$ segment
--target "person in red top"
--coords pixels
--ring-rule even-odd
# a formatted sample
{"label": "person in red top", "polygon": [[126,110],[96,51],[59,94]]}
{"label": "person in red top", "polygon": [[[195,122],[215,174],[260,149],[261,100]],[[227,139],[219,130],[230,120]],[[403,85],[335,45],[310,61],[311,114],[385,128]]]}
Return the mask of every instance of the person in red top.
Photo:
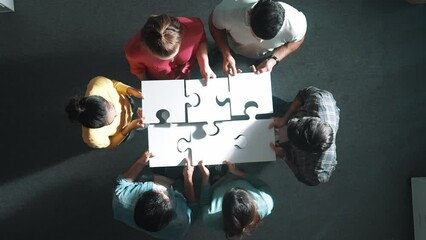
{"label": "person in red top", "polygon": [[185,17],[175,17],[164,15],[154,15],[149,18],[139,33],[132,37],[125,46],[126,57],[130,65],[130,71],[141,80],[150,79],[188,79],[191,73],[191,69],[195,63],[195,58],[198,63],[201,75],[207,84],[208,79],[217,77],[210,67],[208,58],[206,38],[202,21],[198,18],[194,17],[189,18]]}

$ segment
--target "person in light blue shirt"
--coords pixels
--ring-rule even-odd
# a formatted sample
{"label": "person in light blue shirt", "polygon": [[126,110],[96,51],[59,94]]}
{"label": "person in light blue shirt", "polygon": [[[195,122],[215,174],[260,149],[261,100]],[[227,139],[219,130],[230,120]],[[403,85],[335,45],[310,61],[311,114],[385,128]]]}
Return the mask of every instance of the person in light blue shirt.
{"label": "person in light blue shirt", "polygon": [[257,226],[263,218],[270,214],[273,208],[273,200],[270,192],[266,184],[259,179],[249,176],[239,169],[229,161],[225,161],[228,167],[228,173],[219,179],[211,185],[209,181],[210,176],[210,172],[201,161],[200,168],[202,176],[202,184],[200,196],[200,204],[203,221],[204,224],[216,230],[223,230],[227,238],[237,237],[241,238],[250,234]]}
{"label": "person in light blue shirt", "polygon": [[173,188],[173,180],[166,177],[144,172],[140,178],[137,177],[142,173],[152,154],[146,151],[129,169],[118,177],[113,196],[113,214],[115,219],[120,221],[155,238],[164,239],[183,239],[195,217],[193,209],[197,207],[192,179],[193,171],[193,167],[189,164],[187,158],[183,172],[184,180],[184,195]]}

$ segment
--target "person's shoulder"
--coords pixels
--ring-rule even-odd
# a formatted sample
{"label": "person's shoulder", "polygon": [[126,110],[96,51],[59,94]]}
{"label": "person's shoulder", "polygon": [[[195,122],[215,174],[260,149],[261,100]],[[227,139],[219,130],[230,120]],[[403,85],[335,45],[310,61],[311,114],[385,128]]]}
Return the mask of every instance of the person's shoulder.
{"label": "person's shoulder", "polygon": [[108,83],[112,81],[110,79],[103,76],[97,76],[95,77],[94,77],[88,82],[93,84],[102,83]]}
{"label": "person's shoulder", "polygon": [[105,127],[97,128],[88,128],[82,127],[82,132],[83,140],[88,146],[92,148],[99,149],[109,148],[111,147],[111,143],[109,139],[109,133],[108,126],[103,126]]}
{"label": "person's shoulder", "polygon": [[300,13],[304,14],[303,13],[293,6],[289,4],[279,1],[278,3],[280,3],[282,7],[283,7],[285,11],[288,11]]}
{"label": "person's shoulder", "polygon": [[222,8],[229,7],[234,7],[250,5],[254,5],[259,0],[223,0],[216,6],[219,7],[224,7]]}
{"label": "person's shoulder", "polygon": [[93,94],[97,95],[98,90],[99,91],[103,92],[108,86],[113,86],[113,81],[103,76],[96,76],[90,80],[87,86],[86,96],[87,95],[93,95]]}
{"label": "person's shoulder", "polygon": [[202,20],[198,17],[177,17],[178,21],[182,24],[191,29],[191,28],[199,26],[203,26],[203,24]]}
{"label": "person's shoulder", "polygon": [[141,34],[139,31],[127,41],[125,45],[125,50],[126,54],[130,54],[134,52],[138,49],[139,49],[141,38]]}

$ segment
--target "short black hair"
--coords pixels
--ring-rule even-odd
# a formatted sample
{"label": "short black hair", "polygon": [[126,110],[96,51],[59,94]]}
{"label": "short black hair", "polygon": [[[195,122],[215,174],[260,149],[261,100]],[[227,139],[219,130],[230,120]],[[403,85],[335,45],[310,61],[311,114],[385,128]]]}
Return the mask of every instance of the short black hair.
{"label": "short black hair", "polygon": [[142,194],[142,196],[138,200],[134,212],[134,218],[136,225],[145,230],[152,232],[156,232],[166,227],[173,218],[174,212],[175,212],[173,203],[169,199],[165,199],[162,193],[155,191],[151,190]]}
{"label": "short black hair", "polygon": [[285,17],[285,10],[279,2],[272,0],[261,0],[252,8],[250,16],[250,25],[253,32],[256,36],[264,40],[268,40],[273,38],[277,35],[283,24]]}
{"label": "short black hair", "polygon": [[223,225],[226,238],[241,237],[245,235],[249,235],[256,227],[260,221],[260,217],[256,210],[256,205],[253,199],[245,189],[239,188],[232,188],[224,194],[222,202],[222,209]]}
{"label": "short black hair", "polygon": [[103,97],[95,95],[87,96],[83,97],[75,96],[70,99],[65,109],[68,114],[69,119],[72,121],[77,121],[81,123],[84,127],[89,128],[98,128],[102,127],[106,125],[108,109],[106,107],[106,101]]}
{"label": "short black hair", "polygon": [[303,151],[314,153],[321,153],[325,151],[332,145],[334,138],[334,132],[330,124],[324,121],[317,117],[304,117],[302,118],[294,118],[289,120],[287,131],[288,137],[291,143],[296,147]]}

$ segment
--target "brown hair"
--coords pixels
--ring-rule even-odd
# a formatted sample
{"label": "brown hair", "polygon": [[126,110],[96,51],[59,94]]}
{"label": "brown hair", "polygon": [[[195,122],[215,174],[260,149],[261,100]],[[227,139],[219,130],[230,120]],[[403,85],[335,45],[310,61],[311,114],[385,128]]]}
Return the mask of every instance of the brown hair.
{"label": "brown hair", "polygon": [[168,57],[175,53],[180,46],[183,33],[182,27],[180,23],[177,18],[173,17],[163,14],[164,15],[151,16],[147,21],[141,30],[141,40],[144,45],[153,53],[162,57]]}

